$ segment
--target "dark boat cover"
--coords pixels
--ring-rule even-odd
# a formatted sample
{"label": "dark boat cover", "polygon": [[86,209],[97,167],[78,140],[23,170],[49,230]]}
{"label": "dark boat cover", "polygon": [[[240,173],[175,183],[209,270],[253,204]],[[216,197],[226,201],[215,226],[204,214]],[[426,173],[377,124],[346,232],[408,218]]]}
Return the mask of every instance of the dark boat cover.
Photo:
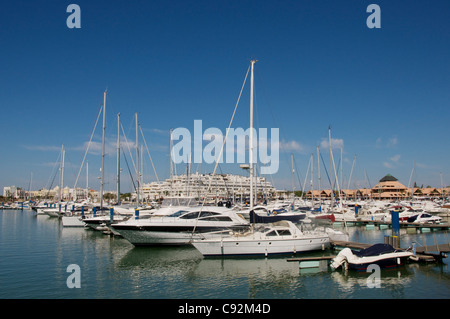
{"label": "dark boat cover", "polygon": [[354,251],[353,254],[359,257],[376,256],[383,254],[394,252],[396,251],[391,245],[385,244],[375,244],[365,249],[358,251]]}
{"label": "dark boat cover", "polygon": [[286,215],[277,215],[273,214],[265,216],[261,215],[260,215],[252,210],[251,212],[250,210],[250,222],[253,223],[270,223],[285,220],[292,221],[290,222],[296,223],[298,222],[305,217],[305,214],[295,214],[297,213]]}

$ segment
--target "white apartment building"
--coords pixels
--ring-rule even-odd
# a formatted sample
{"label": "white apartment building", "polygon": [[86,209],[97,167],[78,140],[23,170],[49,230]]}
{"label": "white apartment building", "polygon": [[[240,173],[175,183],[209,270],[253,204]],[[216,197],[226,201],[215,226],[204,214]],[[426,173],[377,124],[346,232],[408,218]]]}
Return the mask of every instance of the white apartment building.
{"label": "white apartment building", "polygon": [[25,194],[24,190],[20,187],[12,186],[7,186],[3,188],[3,196],[6,197],[10,197],[15,199],[22,198],[23,198]]}
{"label": "white apartment building", "polygon": [[[189,175],[177,175],[162,182],[154,182],[142,185],[141,195],[144,200],[156,200],[162,197],[173,196],[203,198],[220,198],[225,199],[230,198],[234,198],[238,199],[248,197],[250,193],[250,180],[249,176],[245,176],[230,174],[216,174],[218,175],[194,173]],[[276,196],[276,189],[263,177],[257,177],[254,188],[259,196],[264,196],[270,199]]]}

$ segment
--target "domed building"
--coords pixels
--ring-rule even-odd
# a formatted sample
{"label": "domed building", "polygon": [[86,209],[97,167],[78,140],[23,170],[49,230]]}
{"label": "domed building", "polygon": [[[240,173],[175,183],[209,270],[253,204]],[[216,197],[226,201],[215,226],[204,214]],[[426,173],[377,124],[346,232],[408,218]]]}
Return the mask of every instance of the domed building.
{"label": "domed building", "polygon": [[372,198],[377,199],[402,199],[408,196],[407,187],[400,183],[394,176],[388,174],[381,179],[380,179],[379,183],[372,188]]}

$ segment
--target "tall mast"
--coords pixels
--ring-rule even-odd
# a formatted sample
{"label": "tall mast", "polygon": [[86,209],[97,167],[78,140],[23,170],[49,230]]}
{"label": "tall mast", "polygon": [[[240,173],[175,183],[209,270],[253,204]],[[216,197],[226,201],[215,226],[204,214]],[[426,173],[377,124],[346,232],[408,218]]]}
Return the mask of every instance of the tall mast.
{"label": "tall mast", "polygon": [[291,210],[294,210],[295,204],[295,185],[294,176],[295,172],[294,165],[294,156],[292,152],[291,155],[291,161],[292,177],[291,175],[292,182],[292,186],[293,198],[292,203]]}
{"label": "tall mast", "polygon": [[332,158],[332,154],[331,137],[331,127],[329,127],[329,143],[330,161],[330,171],[331,171],[330,175],[331,181],[330,180],[331,186],[331,198],[333,204],[334,191],[333,190],[333,171]]}
{"label": "tall mast", "polygon": [[64,173],[64,159],[65,153],[64,148],[64,144],[62,144],[61,150],[61,154],[60,171],[60,182],[59,199],[60,203],[63,199],[62,197],[63,193],[62,194],[63,189]]}
{"label": "tall mast", "polygon": [[89,181],[88,166],[88,160],[86,163],[86,199],[89,200]]}
{"label": "tall mast", "polygon": [[[341,146],[340,159],[340,188],[343,188],[343,149]],[[339,191],[341,195],[341,191],[339,189]]]}
{"label": "tall mast", "polygon": [[313,168],[314,164],[313,166],[314,161],[313,157],[313,153],[311,153],[311,157],[310,161],[311,165],[311,171],[310,180],[311,192],[312,196],[311,197],[313,200],[313,184],[314,172]]}
{"label": "tall mast", "polygon": [[138,129],[138,115],[136,111],[135,115],[136,125],[136,163],[137,183],[137,207],[139,206],[140,198],[139,194],[140,190],[140,167],[139,153],[139,149],[138,136],[139,138]]}
{"label": "tall mast", "polygon": [[106,117],[106,96],[107,92],[106,89],[104,93],[103,114],[103,118],[102,139],[102,154],[101,169],[101,173],[100,194],[100,208],[102,211],[103,206],[103,202],[104,182],[104,167],[105,147],[105,137]]}
{"label": "tall mast", "polygon": [[117,205],[120,205],[121,201],[120,200],[120,113],[118,113],[117,116]]}
{"label": "tall mast", "polygon": [[251,60],[251,71],[250,94],[250,125],[249,156],[250,178],[250,210],[252,210],[254,205],[253,198],[253,186],[254,174],[253,169],[254,171],[253,164],[253,102],[254,80],[254,65],[256,62],[256,60]]}
{"label": "tall mast", "polygon": [[[31,193],[32,185],[32,171],[30,174],[30,181],[29,185],[28,200],[31,201],[32,199],[32,194],[31,196],[32,192]],[[442,174],[441,176],[441,181],[442,179]]]}
{"label": "tall mast", "polygon": [[173,145],[172,136],[173,130],[171,127],[170,132],[170,138],[169,142],[170,154],[169,158],[170,160],[170,178],[172,184],[173,172],[173,158],[172,160]]}
{"label": "tall mast", "polygon": [[320,161],[319,159],[320,155],[319,150],[319,146],[317,146],[317,155],[318,171],[318,185],[319,201],[320,204],[321,200],[321,184],[320,167]]}

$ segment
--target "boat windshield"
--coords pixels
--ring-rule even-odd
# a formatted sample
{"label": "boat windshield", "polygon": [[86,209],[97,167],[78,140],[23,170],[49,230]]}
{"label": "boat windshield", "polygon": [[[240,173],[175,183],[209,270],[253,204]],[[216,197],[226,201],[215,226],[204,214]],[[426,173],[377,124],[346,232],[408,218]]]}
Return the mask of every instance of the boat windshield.
{"label": "boat windshield", "polygon": [[163,200],[163,201],[161,205],[162,207],[173,206],[184,206],[193,207],[198,206],[198,202],[195,198],[191,197],[168,197]]}
{"label": "boat windshield", "polygon": [[188,211],[182,210],[178,210],[180,211],[177,211],[174,213],[168,216],[171,217],[178,217],[187,212]]}
{"label": "boat windshield", "polygon": [[217,215],[221,215],[218,213],[207,211],[197,211],[193,212],[187,213],[180,217],[182,219],[191,219],[208,217]]}

